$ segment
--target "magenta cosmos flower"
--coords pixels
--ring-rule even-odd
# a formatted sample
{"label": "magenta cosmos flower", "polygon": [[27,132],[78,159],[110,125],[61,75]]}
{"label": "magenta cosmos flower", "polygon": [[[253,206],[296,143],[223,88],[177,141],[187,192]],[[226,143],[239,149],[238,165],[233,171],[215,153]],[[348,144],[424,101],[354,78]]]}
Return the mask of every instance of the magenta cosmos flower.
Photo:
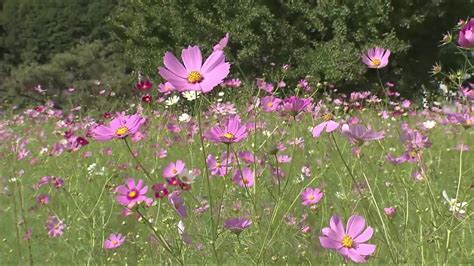
{"label": "magenta cosmos flower", "polygon": [[473,48],[474,46],[474,18],[471,18],[462,28],[459,33],[458,39],[458,43],[461,47],[466,48]]}
{"label": "magenta cosmos flower", "polygon": [[241,119],[237,116],[233,116],[228,119],[226,124],[224,127],[218,126],[213,127],[204,134],[207,139],[213,142],[218,143],[224,143],[229,144],[239,142],[246,138],[248,134],[247,131],[247,127],[241,123]]}
{"label": "magenta cosmos flower", "polygon": [[52,215],[50,215],[47,220],[46,225],[47,234],[51,237],[58,237],[63,235],[65,227],[66,227],[63,221],[58,219],[56,216]]}
{"label": "magenta cosmos flower", "polygon": [[181,55],[184,65],[170,52],[167,52],[164,57],[164,67],[159,67],[159,74],[169,82],[176,88],[181,91],[201,91],[205,93],[211,91],[216,86],[222,82],[229,73],[230,69],[230,64],[225,61],[225,57],[223,51],[219,50],[215,50],[206,60],[203,65],[201,52],[199,46],[190,46],[183,50]]}
{"label": "magenta cosmos flower", "polygon": [[281,99],[271,96],[266,96],[261,99],[261,101],[262,109],[266,112],[272,112],[277,110],[280,105],[282,101]]}
{"label": "magenta cosmos flower", "polygon": [[133,134],[139,130],[141,126],[145,123],[145,118],[137,114],[131,115],[126,115],[118,114],[117,117],[112,120],[108,126],[100,125],[92,129],[92,135],[95,140],[103,141],[107,141],[113,139],[121,139]]}
{"label": "magenta cosmos flower", "polygon": [[234,233],[239,234],[245,229],[252,225],[252,223],[251,221],[244,218],[231,218],[224,221],[224,228]]}
{"label": "magenta cosmos flower", "polygon": [[123,235],[119,234],[110,234],[108,238],[104,241],[104,246],[103,244],[104,249],[114,249],[119,247],[125,242],[125,238]]}
{"label": "magenta cosmos flower", "polygon": [[118,194],[116,197],[118,203],[129,208],[131,208],[137,204],[145,201],[148,199],[145,195],[147,192],[148,188],[145,184],[144,186],[144,182],[141,178],[136,184],[134,179],[128,178],[125,185],[121,185],[117,187],[116,191]]}
{"label": "magenta cosmos flower", "polygon": [[322,198],[324,194],[319,188],[307,188],[302,192],[300,196],[301,198],[302,204],[306,206],[317,204]]}
{"label": "magenta cosmos flower", "polygon": [[235,183],[241,187],[248,188],[253,186],[255,181],[255,175],[252,169],[248,168],[249,167],[245,167],[241,170],[237,170],[234,175],[233,179],[234,183]]}
{"label": "magenta cosmos flower", "polygon": [[342,255],[346,260],[349,259],[357,263],[365,263],[368,256],[372,255],[375,251],[376,245],[365,243],[373,236],[373,230],[370,226],[365,229],[365,219],[360,216],[354,215],[350,217],[345,228],[342,222],[338,216],[335,215],[330,218],[330,226],[322,229],[322,235],[319,237],[321,246],[328,249],[333,249]]}
{"label": "magenta cosmos flower", "polygon": [[338,123],[333,120],[333,116],[330,114],[324,114],[322,117],[324,121],[318,125],[313,128],[312,133],[313,137],[318,138],[323,131],[327,132],[328,133],[332,132],[338,128],[339,127],[339,123]]}
{"label": "magenta cosmos flower", "polygon": [[311,103],[310,99],[303,98],[299,98],[295,96],[290,97],[283,100],[282,109],[287,112],[294,117],[300,113],[306,110]]}
{"label": "magenta cosmos flower", "polygon": [[372,48],[367,51],[367,53],[363,54],[362,57],[362,62],[368,66],[370,68],[381,68],[385,67],[388,63],[389,61],[388,59],[391,53],[390,49],[386,49],[377,47],[376,48]]}
{"label": "magenta cosmos flower", "polygon": [[182,173],[185,168],[185,164],[183,161],[179,160],[177,160],[176,163],[171,162],[164,168],[163,172],[163,176],[166,178],[170,178],[175,177],[180,174]]}

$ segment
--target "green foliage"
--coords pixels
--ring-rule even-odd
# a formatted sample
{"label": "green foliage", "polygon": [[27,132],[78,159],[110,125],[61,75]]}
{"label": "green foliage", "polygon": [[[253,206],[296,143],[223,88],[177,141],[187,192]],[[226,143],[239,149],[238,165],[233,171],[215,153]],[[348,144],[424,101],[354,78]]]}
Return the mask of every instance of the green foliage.
{"label": "green foliage", "polygon": [[259,75],[270,68],[270,63],[274,63],[278,66],[287,62],[294,66],[293,78],[301,78],[310,74],[317,80],[323,80],[348,85],[362,85],[369,81],[375,81],[375,75],[372,70],[368,75],[362,75],[368,71],[360,62],[360,54],[368,48],[376,46],[381,46],[392,49],[391,68],[382,75],[404,85],[405,90],[415,88],[429,80],[429,69],[437,58],[437,43],[443,33],[447,31],[460,18],[466,17],[473,6],[472,1],[431,0],[427,1],[398,0],[304,1],[209,1],[180,1],[122,0],[112,21],[114,31],[117,37],[122,40],[128,57],[133,62],[133,66],[151,76],[155,75],[156,66],[161,64],[164,52],[170,50],[179,53],[181,48],[189,44],[197,44],[209,51],[211,45],[215,43],[227,32],[231,33],[230,50],[229,56],[234,66],[234,72],[241,72],[242,77]]}
{"label": "green foliage", "polygon": [[96,39],[106,39],[108,35],[105,24],[105,19],[116,5],[116,0],[3,0],[0,12],[0,27],[2,34],[0,38],[1,64],[0,71],[7,72],[13,67],[23,63],[29,63],[33,62],[44,63],[54,54],[66,51],[82,42],[89,42]]}
{"label": "green foliage", "polygon": [[[108,93],[114,91],[117,96],[123,96],[123,93],[130,91],[130,81],[121,51],[114,44],[105,44],[99,41],[96,41],[89,44],[82,44],[66,52],[54,55],[48,63],[44,64],[33,63],[31,64],[22,64],[12,72],[10,77],[5,82],[5,86],[8,90],[7,96],[13,103],[20,104],[30,100],[41,102],[47,98],[55,98],[57,106],[62,107],[67,96],[69,103],[86,106],[89,104],[99,104],[96,98],[100,91],[105,89]],[[42,89],[47,89],[46,95],[42,95],[34,91],[33,88],[38,85],[42,85]],[[64,90],[70,87],[74,87],[76,90],[72,95],[65,95]],[[100,81],[100,85],[97,85],[97,81]]]}

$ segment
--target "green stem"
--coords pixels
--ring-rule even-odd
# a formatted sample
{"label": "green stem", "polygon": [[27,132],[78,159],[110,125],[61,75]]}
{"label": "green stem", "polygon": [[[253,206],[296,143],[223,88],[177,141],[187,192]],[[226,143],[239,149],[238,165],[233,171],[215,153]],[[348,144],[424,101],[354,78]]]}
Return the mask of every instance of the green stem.
{"label": "green stem", "polygon": [[146,176],[149,180],[149,181],[153,181],[153,178],[152,180],[151,175],[144,167],[140,162],[136,156],[134,154],[126,138],[123,139],[130,154],[134,159],[135,161],[143,171]]}

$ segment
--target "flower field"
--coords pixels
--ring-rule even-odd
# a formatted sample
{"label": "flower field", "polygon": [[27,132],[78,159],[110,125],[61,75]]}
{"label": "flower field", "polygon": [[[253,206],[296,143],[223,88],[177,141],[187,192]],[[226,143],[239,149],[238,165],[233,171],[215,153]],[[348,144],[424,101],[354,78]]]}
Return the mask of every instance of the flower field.
{"label": "flower field", "polygon": [[[332,264],[359,263],[382,264],[468,264],[474,262],[472,202],[474,187],[474,84],[460,78],[450,97],[435,103],[402,98],[397,91],[397,82],[384,80],[384,72],[394,54],[388,49],[375,47],[364,52],[358,60],[376,74],[379,81],[372,90],[346,92],[328,83],[314,83],[307,77],[294,84],[285,83],[285,73],[291,70],[291,65],[277,66],[280,74],[276,79],[257,77],[234,77],[230,74],[233,66],[226,56],[226,48],[233,35],[228,34],[215,44],[204,48],[193,45],[183,48],[180,56],[166,52],[156,72],[163,83],[157,84],[148,77],[140,76],[134,88],[135,97],[113,108],[89,111],[73,106],[68,109],[57,109],[52,101],[23,110],[4,110],[0,117],[0,264],[238,264]],[[455,46],[466,59],[463,77],[473,72],[474,23],[472,19],[461,26]],[[110,96],[112,89],[103,92]]]}

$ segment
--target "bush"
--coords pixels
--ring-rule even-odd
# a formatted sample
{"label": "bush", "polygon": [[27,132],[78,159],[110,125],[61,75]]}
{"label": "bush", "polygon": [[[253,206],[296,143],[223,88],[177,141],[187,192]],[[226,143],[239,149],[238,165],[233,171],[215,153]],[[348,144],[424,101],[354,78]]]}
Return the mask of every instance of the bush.
{"label": "bush", "polygon": [[240,73],[241,77],[259,75],[271,67],[270,63],[274,63],[278,66],[289,62],[293,67],[292,78],[297,79],[309,74],[317,80],[322,80],[343,84],[348,88],[353,88],[375,80],[375,74],[363,75],[367,70],[360,62],[360,54],[369,47],[382,46],[391,49],[394,53],[391,59],[391,68],[384,76],[400,83],[404,90],[410,91],[428,82],[430,66],[438,59],[436,44],[442,33],[448,30],[460,18],[466,17],[473,6],[468,1],[432,0],[425,1],[401,0],[302,1],[228,1],[222,0],[176,1],[122,0],[112,20],[113,29],[116,36],[123,41],[126,53],[135,68],[155,77],[156,66],[162,64],[162,57],[165,51],[171,50],[179,53],[181,47],[192,44],[208,47],[216,42],[227,32],[231,33],[230,52],[228,55],[234,65],[233,70]]}
{"label": "bush", "polygon": [[[43,103],[48,98],[54,99],[57,107],[62,108],[65,104],[80,105],[86,107],[95,105],[99,106],[107,101],[106,97],[96,98],[100,95],[110,95],[111,91],[114,99],[126,96],[130,93],[132,85],[131,78],[125,64],[121,50],[115,45],[96,41],[91,43],[79,45],[68,51],[54,55],[48,63],[44,64],[33,63],[21,65],[12,71],[10,76],[6,80],[4,85],[7,90],[6,96],[9,102],[21,105],[32,100],[39,104]],[[32,89],[40,84],[42,89],[47,91],[42,94]],[[76,89],[72,94],[65,93],[66,89],[72,87]],[[106,93],[98,93],[104,89]]]}

